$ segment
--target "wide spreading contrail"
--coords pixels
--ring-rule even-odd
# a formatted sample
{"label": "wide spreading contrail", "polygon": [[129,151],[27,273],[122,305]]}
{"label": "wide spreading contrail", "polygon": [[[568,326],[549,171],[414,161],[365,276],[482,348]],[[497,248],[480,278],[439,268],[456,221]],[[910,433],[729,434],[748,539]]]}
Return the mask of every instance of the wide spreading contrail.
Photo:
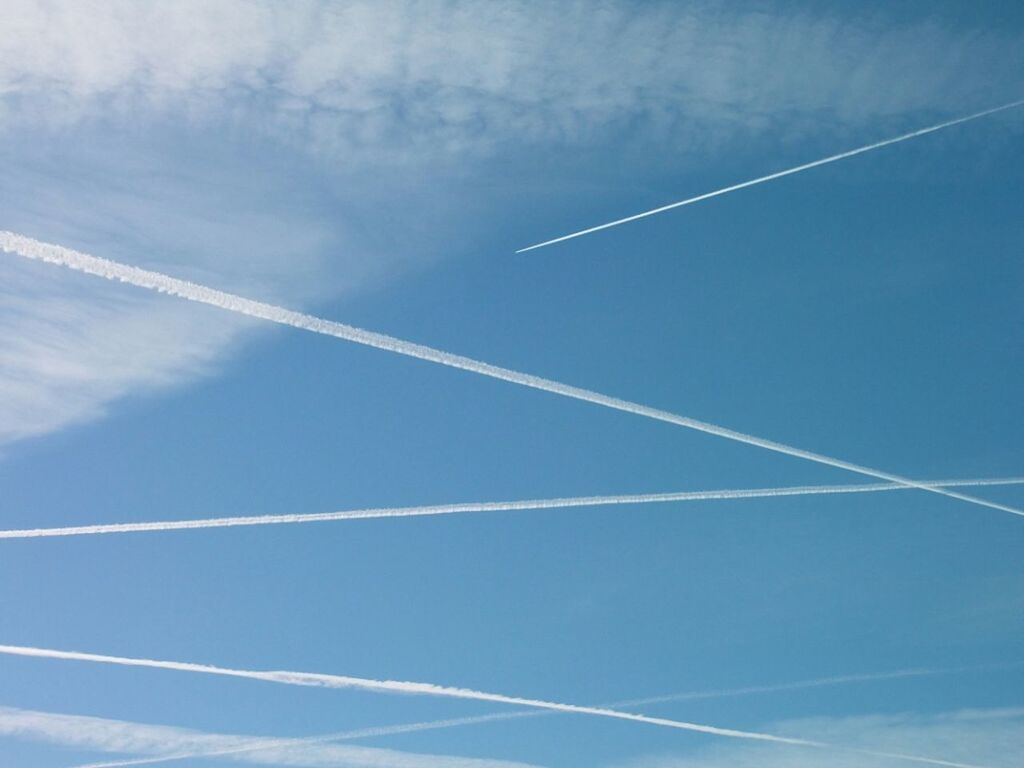
{"label": "wide spreading contrail", "polygon": [[522,253],[621,225],[657,214],[774,180],[881,148],[1000,112],[1024,105],[1024,99],[1013,102],[934,125],[817,160],[784,170],[739,183],[633,215],[558,237],[517,250],[515,253]]}
{"label": "wide spreading contrail", "polygon": [[[729,489],[665,493],[570,497],[542,499],[375,508],[328,512],[226,517],[180,520],[98,524],[44,528],[0,530],[0,539],[18,539],[173,531],[246,526],[307,523],[511,511],[519,511],[659,503],[843,494],[910,490],[908,486],[891,483],[801,486],[743,489]],[[1009,477],[921,481],[932,487],[977,487],[1019,485],[1024,484],[1024,477]]]}
{"label": "wide spreading contrail", "polygon": [[[214,750],[181,752],[151,757],[83,764],[73,768],[127,768],[137,766],[258,752],[284,747],[298,748],[334,742],[464,726],[500,721],[556,715],[556,712],[528,710],[524,711],[497,713],[350,730],[304,738],[283,738],[279,739],[253,738],[232,747]],[[728,697],[905,678],[954,674],[970,671],[1019,667],[1020,662],[1005,664],[977,665],[950,668],[912,668],[880,673],[857,674],[808,679],[786,683],[678,693],[620,701],[605,705],[612,708],[691,700]]]}
{"label": "wide spreading contrail", "polygon": [[648,418],[680,426],[795,457],[1022,516],[1023,510],[929,485],[904,477],[732,430],[713,424],[529,374],[497,366],[411,342],[231,294],[155,272],[93,256],[12,233],[0,230],[0,249],[28,258],[59,265],[114,281],[118,281],[238,313],[431,362]]}
{"label": "wide spreading contrail", "polygon": [[484,723],[553,713],[531,710],[526,712],[500,713],[395,725],[363,728],[305,738],[286,738],[274,739],[260,738],[241,741],[237,746],[203,751],[181,752],[151,757],[112,761],[94,762],[75,766],[72,768],[129,768],[133,766],[157,764],[190,759],[203,759],[267,751],[282,748],[300,748],[341,741],[378,737]]}
{"label": "wide spreading contrail", "polygon": [[420,695],[483,701],[550,711],[616,719],[724,737],[796,746],[846,751],[956,768],[983,768],[978,766],[913,755],[853,749],[818,741],[721,727],[645,715],[607,708],[555,702],[419,682],[384,680],[311,672],[242,670],[195,663],[125,657],[22,646],[0,645],[0,654],[28,657],[92,662],[125,666],[162,669],[251,679],[289,685]]}
{"label": "wide spreading contrail", "polygon": [[555,713],[530,710],[524,712],[500,713],[394,725],[364,728],[305,738],[288,738],[274,739],[260,738],[243,740],[237,746],[203,751],[181,752],[151,757],[112,761],[94,762],[75,766],[72,768],[129,768],[133,766],[157,764],[190,759],[202,759],[267,751],[282,748],[300,748],[341,741],[378,737],[477,724]]}

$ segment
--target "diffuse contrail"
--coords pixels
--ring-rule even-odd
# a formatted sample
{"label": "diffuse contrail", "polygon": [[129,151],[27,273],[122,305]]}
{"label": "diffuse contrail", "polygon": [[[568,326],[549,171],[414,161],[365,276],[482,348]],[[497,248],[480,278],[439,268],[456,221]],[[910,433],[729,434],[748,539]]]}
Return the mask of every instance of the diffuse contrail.
{"label": "diffuse contrail", "polygon": [[189,759],[202,759],[267,751],[282,748],[299,748],[341,741],[377,737],[476,724],[554,713],[530,710],[524,712],[500,713],[386,726],[364,728],[305,738],[288,738],[272,739],[262,738],[246,739],[235,746],[203,751],[182,752],[124,760],[96,762],[76,766],[72,768],[128,768],[132,766],[157,764]]}
{"label": "diffuse contrail", "polygon": [[[128,768],[136,766],[266,751],[282,747],[297,748],[333,742],[463,726],[558,714],[548,711],[527,710],[508,713],[497,713],[395,725],[364,728],[304,738],[285,738],[279,739],[253,738],[233,747],[214,750],[183,752],[148,757],[80,765],[73,768]],[[980,665],[940,669],[914,668],[878,673],[845,675],[801,680],[788,683],[670,694],[615,702],[606,706],[612,707],[641,706],[655,703],[727,697],[904,678],[952,674],[974,670],[1020,666],[1019,662],[1006,665]]]}
{"label": "diffuse contrail", "polygon": [[443,365],[539,390],[691,429],[795,457],[1022,516],[1024,511],[1015,508],[929,485],[897,475],[743,433],[699,420],[544,378],[483,362],[393,337],[242,297],[151,271],[97,257],[0,230],[0,249],[31,259],[59,265],[114,281],[119,281],[242,314]]}
{"label": "diffuse contrail", "polygon": [[[210,518],[185,520],[98,524],[44,528],[0,530],[0,539],[18,539],[185,530],[282,524],[296,524],[367,519],[411,517],[507,511],[520,511],[639,504],[842,494],[910,490],[908,486],[891,483],[803,486],[766,488],[713,490],[667,493],[575,497],[525,500],[360,509],[322,513],[306,513]],[[1024,484],[1024,477],[924,481],[930,486],[943,488],[1017,485]]]}
{"label": "diffuse contrail", "polygon": [[725,737],[796,746],[846,751],[956,768],[979,768],[983,767],[918,756],[847,748],[813,740],[727,728],[639,714],[614,709],[555,702],[419,682],[383,680],[311,672],[242,670],[195,663],[125,657],[11,645],[0,645],[0,654],[27,657],[95,662],[115,665],[151,668],[244,678],[289,685],[348,689],[405,694],[425,695],[491,702],[556,712],[578,714],[622,720]]}
{"label": "diffuse contrail", "polygon": [[1024,99],[1013,102],[934,125],[817,160],[784,170],[732,185],[616,220],[558,237],[517,250],[515,253],[523,253],[614,227],[674,209],[757,185],[904,141],[1006,110],[1024,105]]}

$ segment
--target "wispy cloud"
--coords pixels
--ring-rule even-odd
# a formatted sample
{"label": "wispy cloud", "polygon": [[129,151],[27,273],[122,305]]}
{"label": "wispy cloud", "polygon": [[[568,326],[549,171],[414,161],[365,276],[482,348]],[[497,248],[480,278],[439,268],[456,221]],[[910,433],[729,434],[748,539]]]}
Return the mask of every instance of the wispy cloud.
{"label": "wispy cloud", "polygon": [[952,768],[981,768],[979,764],[962,763],[927,756],[850,747],[805,737],[781,736],[769,733],[735,729],[645,715],[614,709],[555,702],[421,682],[382,680],[330,674],[289,671],[264,671],[235,669],[195,663],[125,657],[24,646],[0,645],[0,654],[25,657],[88,662],[124,666],[150,668],[251,679],[287,685],[362,690],[374,692],[432,696],[490,702],[549,711],[614,719],[700,733],[713,736],[827,750],[862,752],[870,755],[926,764],[948,766]]}
{"label": "wispy cloud", "polygon": [[[261,752],[276,746],[316,745],[332,741],[371,737],[482,724],[490,722],[539,717],[558,714],[550,711],[521,711],[508,713],[499,713],[346,731],[298,740],[268,741],[264,739],[253,739],[238,745],[205,752],[174,752],[156,757],[89,763],[75,768],[129,768],[133,766],[158,764],[187,759],[232,755],[245,760],[244,753]],[[985,669],[1003,669],[1020,665],[987,665],[942,669],[914,668],[882,673],[846,675],[810,679],[778,684],[749,686],[738,688],[685,692],[614,702],[609,707],[631,707],[662,703],[731,697],[909,678],[954,674]]]}
{"label": "wispy cloud", "polygon": [[[31,231],[58,232],[72,240],[117,253],[131,253],[146,262],[246,290],[298,302],[319,298],[326,284],[337,297],[367,284],[373,264],[354,265],[342,254],[328,262],[324,255],[343,243],[341,236],[313,217],[304,205],[274,199],[266,179],[247,179],[225,159],[205,169],[198,158],[183,158],[170,148],[154,157],[136,147],[85,140],[73,152],[63,143],[34,138],[0,146],[0,209],[6,222],[18,222]],[[241,317],[184,308],[162,298],[131,295],[91,281],[4,260],[0,265],[0,446],[102,417],[119,398],[157,393],[221,371],[258,325]],[[276,190],[302,200],[282,179],[275,179]]]}
{"label": "wispy cloud", "polygon": [[[1006,709],[971,709],[948,713],[928,714],[909,713],[842,717],[818,717],[772,723],[771,730],[789,734],[812,733],[845,743],[880,745],[885,749],[940,753],[952,760],[983,763],[1004,768],[1019,765],[1020,755],[1024,754],[1024,708]],[[615,768],[818,768],[822,764],[819,756],[799,750],[782,747],[767,749],[752,745],[714,744],[693,753],[683,755],[651,754],[615,764]],[[881,758],[838,754],[829,758],[829,768],[887,768],[892,762]]]}
{"label": "wispy cloud", "polygon": [[664,422],[813,462],[896,483],[1024,517],[1024,511],[872,468],[725,428],[717,425],[522,372],[509,369],[382,334],[246,298],[155,272],[97,257],[0,230],[0,249],[30,259],[59,265],[109,280],[121,282],[240,314],[471,372],[480,375]]}
{"label": "wispy cloud", "polygon": [[[629,146],[638,158],[654,146],[661,164],[669,152],[682,165],[766,135],[774,145],[857,142],[862,127],[902,129],[913,120],[997,101],[1023,87],[1024,51],[1020,32],[973,29],[933,18],[895,24],[862,13],[852,20],[826,11],[769,12],[711,4],[547,3],[522,0],[496,5],[457,0],[437,8],[414,1],[280,4],[261,0],[228,0],[214,4],[190,0],[162,6],[121,0],[98,4],[9,0],[0,29],[0,122],[4,226],[114,254],[114,245],[188,275],[242,288],[286,286],[287,299],[298,302],[321,286],[364,286],[363,272],[391,274],[439,254],[408,253],[403,243],[441,241],[444,227],[473,239],[454,212],[473,205],[455,193],[435,202],[418,197],[398,228],[366,226],[373,214],[359,211],[360,226],[350,226],[331,208],[331,236],[365,229],[388,230],[381,242],[332,252],[343,267],[327,273],[316,261],[321,239],[288,242],[265,236],[282,217],[283,195],[227,211],[265,174],[278,190],[295,181],[295,159],[310,154],[346,176],[329,187],[359,187],[362,202],[344,201],[350,210],[386,201],[393,210],[409,188],[408,166],[457,168],[458,178],[491,184],[477,158],[602,145]],[[243,334],[225,319],[203,324],[193,314],[138,300],[111,301],[52,278],[25,283],[25,270],[0,266],[0,443],[100,417],[119,398],[181,383],[216,370]],[[236,149],[241,157],[255,145],[290,154],[284,168],[224,159]],[[123,355],[111,357],[108,327],[117,326]],[[177,188],[147,205],[147,196],[164,183]],[[212,246],[214,228],[221,242],[236,243],[232,255]],[[292,238],[316,231],[308,219]],[[177,142],[159,144],[169,126]],[[400,181],[380,181],[387,166]],[[181,174],[191,163],[204,173]],[[39,297],[29,308],[16,300]],[[104,136],[114,148],[103,155]]]}
{"label": "wispy cloud", "polygon": [[0,271],[0,444],[48,432],[101,416],[111,401],[131,393],[159,390],[216,370],[230,344],[240,338],[249,323],[209,312],[187,313],[158,298],[131,296],[98,285],[92,291],[60,275],[43,282],[35,270],[4,262]]}
{"label": "wispy cloud", "polygon": [[[186,753],[229,756],[241,744],[260,744],[260,750],[237,754],[237,758],[253,763],[311,768],[465,768],[530,768],[526,763],[450,755],[432,755],[361,746],[319,743],[306,739],[280,739],[207,733],[181,728],[145,724],[127,721],[0,707],[0,735],[36,740],[84,750],[124,754],[144,754],[165,756],[171,753]],[[144,760],[127,764],[147,764]],[[107,765],[123,764],[116,761]]]}
{"label": "wispy cloud", "polygon": [[229,757],[233,759],[260,762],[266,759],[266,753],[284,748],[297,749],[353,739],[371,738],[492,722],[552,713],[528,711],[526,712],[501,713],[387,726],[364,728],[306,738],[272,739],[264,737],[239,740],[231,745],[196,751],[172,751],[153,757],[87,763],[74,768],[128,768],[132,766],[159,764],[191,759],[207,759],[213,757]]}
{"label": "wispy cloud", "polygon": [[692,204],[768,182],[908,140],[1020,106],[1024,104],[1024,100],[1020,100],[944,122],[823,158],[725,187],[622,218],[574,232],[519,249],[515,253],[522,253],[601,231]]}
{"label": "wispy cloud", "polygon": [[371,152],[376,160],[488,151],[511,142],[580,143],[605,139],[637,127],[674,147],[700,146],[785,125],[796,134],[809,125],[857,126],[902,113],[998,99],[999,90],[1020,83],[1022,41],[1012,33],[970,29],[934,18],[895,25],[862,13],[852,20],[825,12],[779,12],[711,4],[562,3],[555,5],[525,0],[495,5],[456,1],[439,8],[405,0],[384,4],[370,2],[281,4],[236,0],[213,5],[196,1],[155,6],[122,0],[93,7],[70,1],[42,4],[18,0],[7,5],[0,44],[0,91],[9,109],[6,119],[77,122],[136,112],[183,112],[193,119],[251,123],[330,151]]}
{"label": "wispy cloud", "polygon": [[[560,498],[363,509],[322,513],[304,513],[128,523],[114,523],[46,528],[0,530],[0,539],[17,539],[190,530],[246,526],[313,523],[388,518],[397,518],[477,513],[561,509],[581,507],[745,499],[880,492],[911,490],[911,486],[889,483],[853,485],[803,486],[749,489],[731,489],[685,492]],[[1010,478],[918,481],[929,487],[986,487],[1024,484],[1024,478]]]}

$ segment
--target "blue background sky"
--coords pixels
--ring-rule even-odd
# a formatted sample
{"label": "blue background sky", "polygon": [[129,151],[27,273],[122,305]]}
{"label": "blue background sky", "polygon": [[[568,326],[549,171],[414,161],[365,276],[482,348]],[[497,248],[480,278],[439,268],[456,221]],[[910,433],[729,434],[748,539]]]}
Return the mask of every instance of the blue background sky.
{"label": "blue background sky", "polygon": [[[559,246],[514,256],[523,245],[1023,96],[1024,20],[1014,6],[880,6],[588,4],[396,4],[271,10],[243,2],[151,12],[134,5],[14,7],[1,37],[0,227],[916,478],[1021,475],[1024,374],[1022,114],[1007,113]],[[1024,531],[1018,518],[921,492],[478,515],[3,543],[0,559],[0,642],[260,669],[288,669],[434,682],[578,704],[902,668],[1014,663],[1024,660]],[[4,528],[542,497],[861,481],[855,476],[673,427],[255,321],[4,255],[0,266],[0,512]],[[228,734],[294,736],[495,711],[470,702],[373,695],[66,662],[0,657],[0,763],[35,768],[69,766],[115,752],[95,724],[12,731],[13,710],[88,716]],[[1001,766],[1017,765],[1024,740],[1024,666],[651,706],[647,713]],[[558,715],[366,740],[365,745],[447,758],[300,756],[291,765],[453,765],[454,755],[546,766],[876,765],[865,758],[747,745],[629,723]],[[979,495],[1024,506],[1024,489],[1006,487]]]}

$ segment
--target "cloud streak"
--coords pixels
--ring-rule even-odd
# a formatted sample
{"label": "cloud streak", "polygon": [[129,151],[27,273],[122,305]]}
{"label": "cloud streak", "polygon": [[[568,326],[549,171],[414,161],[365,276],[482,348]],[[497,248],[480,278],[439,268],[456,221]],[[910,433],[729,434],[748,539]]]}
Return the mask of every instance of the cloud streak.
{"label": "cloud streak", "polygon": [[[543,182],[551,196],[585,194],[595,180],[585,159],[596,149],[630,146],[630,154],[615,153],[618,172],[634,178],[653,162],[686,170],[762,139],[775,146],[825,142],[842,147],[851,133],[960,109],[996,102],[1023,85],[1024,49],[1019,28],[984,28],[934,13],[889,24],[884,15],[754,9],[703,4],[602,2],[597,13],[589,3],[522,0],[493,4],[454,0],[438,8],[414,0],[280,3],[263,0],[182,1],[165,6],[121,0],[103,2],[5,0],[0,28],[0,189],[7,229],[39,233],[118,258],[145,243],[147,259],[181,275],[216,274],[220,285],[285,304],[363,287],[493,235],[480,213],[488,197],[496,211],[525,184]],[[208,323],[144,300],[113,302],[99,309],[73,289],[64,298],[65,325],[49,323],[49,296],[24,309],[5,268],[0,279],[0,444],[101,418],[115,401],[135,393],[163,390],[212,373],[245,333],[230,323]],[[410,178],[448,178],[443,194],[418,192]],[[309,200],[327,190],[356,189],[359,196],[336,195],[326,211]],[[400,227],[374,217],[395,207],[407,210]],[[245,265],[247,284],[234,282],[233,268]],[[563,164],[553,184],[547,155]],[[117,346],[104,330],[117,326]],[[310,258],[330,250],[330,262]],[[38,282],[46,293],[59,281]],[[333,256],[356,254],[341,264]]]}
{"label": "cloud streak", "polygon": [[901,753],[853,749],[805,738],[779,736],[766,733],[734,729],[639,714],[608,708],[569,704],[420,682],[384,680],[311,672],[242,670],[195,663],[125,657],[26,646],[0,645],[0,654],[23,657],[90,662],[123,666],[150,668],[243,678],[288,685],[371,691],[375,692],[432,696],[490,702],[558,712],[608,718],[700,733],[713,736],[819,749],[847,751],[953,768],[983,768],[976,765]]}
{"label": "cloud streak", "polygon": [[[334,741],[362,738],[367,738],[525,718],[548,716],[558,713],[542,711],[522,711],[524,712],[499,713],[346,731],[303,739],[281,739],[270,741],[263,739],[253,739],[238,746],[216,751],[188,752],[109,762],[97,762],[81,765],[73,768],[128,768],[132,766],[158,764],[186,759],[202,758],[259,752],[279,746],[317,745]],[[985,665],[944,669],[914,668],[883,673],[831,676],[771,685],[748,686],[739,688],[677,693],[615,702],[605,706],[614,707],[641,706],[657,703],[729,697],[895,679],[952,674],[974,670],[1015,667],[1020,664],[1004,665]]]}
{"label": "cloud streak", "polygon": [[[729,489],[685,492],[572,497],[524,500],[374,508],[331,512],[227,517],[168,521],[99,524],[45,528],[0,530],[0,539],[23,539],[171,531],[283,524],[298,524],[388,518],[396,518],[511,511],[523,511],[567,508],[723,500],[882,492],[910,490],[909,486],[893,483],[801,486],[745,489]],[[1024,484],[1024,477],[921,481],[931,487],[986,487]]]}
{"label": "cloud streak", "polygon": [[1020,83],[1021,39],[1016,29],[979,29],[960,19],[943,23],[939,12],[891,25],[879,14],[848,15],[804,9],[792,12],[703,4],[637,4],[611,0],[595,10],[590,3],[547,3],[519,0],[495,5],[456,0],[438,8],[407,0],[383,4],[370,2],[279,4],[256,0],[225,0],[213,6],[193,0],[162,6],[113,0],[99,6],[63,1],[8,0],[0,41],[0,115],[6,122],[63,124],[167,114],[281,136],[297,144],[373,165],[402,157],[486,155],[511,143],[578,147],[627,135],[690,152],[784,127],[786,135],[871,124],[909,111],[996,99],[997,90]]}
{"label": "cloud streak", "polygon": [[905,477],[729,429],[710,423],[522,372],[498,366],[382,334],[246,298],[155,272],[97,257],[9,232],[0,230],[0,249],[26,258],[58,265],[110,280],[122,282],[237,313],[474,373],[492,378],[695,430],[764,449],[937,494],[1024,517],[1024,511],[947,489],[928,485]]}
{"label": "cloud streak", "polygon": [[250,755],[282,748],[306,748],[338,741],[378,737],[477,724],[553,713],[528,711],[512,713],[499,713],[431,721],[350,730],[308,738],[287,738],[281,739],[253,738],[242,741],[239,745],[208,751],[179,752],[152,757],[113,761],[95,762],[72,767],[77,768],[128,768],[132,766],[157,764],[189,759],[204,759],[213,757]]}
{"label": "cloud streak", "polygon": [[[1009,767],[1019,765],[1024,749],[1024,708],[975,709],[938,713],[885,713],[838,717],[812,717],[774,723],[771,729],[776,732],[827,734],[830,740],[853,744],[885,745],[915,751],[941,748],[947,757]],[[701,749],[678,754],[649,754],[614,763],[614,768],[821,768],[820,756],[807,750],[768,748],[750,743],[714,742]],[[889,768],[893,763],[882,760],[868,760],[852,754],[830,756],[828,768]]]}
{"label": "cloud streak", "polygon": [[515,253],[522,253],[545,247],[618,226],[661,213],[795,174],[938,131],[1024,105],[1024,100],[1018,100],[1013,102],[940,123],[894,137],[756,178],[619,219],[548,240],[519,249]]}
{"label": "cloud streak", "polygon": [[[378,250],[363,241],[359,248],[344,236],[344,214],[324,224],[313,210],[302,210],[302,191],[295,180],[243,171],[223,143],[185,155],[172,141],[147,150],[106,134],[47,140],[34,131],[31,137],[0,141],[0,200],[8,228],[53,233],[114,255],[145,251],[147,259],[171,271],[197,277],[215,274],[220,283],[242,293],[268,291],[279,303],[349,295],[365,288],[375,277],[355,262],[374,261],[380,280],[405,268],[394,260],[366,258]],[[98,419],[110,413],[114,403],[130,396],[159,394],[220,372],[238,350],[266,327],[240,316],[166,301],[68,273],[61,277],[41,263],[4,260],[0,264],[0,452],[9,444]],[[359,258],[327,261],[325,253],[358,252]]]}
{"label": "cloud streak", "polygon": [[93,290],[83,290],[78,280],[48,279],[38,273],[41,265],[0,263],[0,448],[12,442],[85,422],[104,414],[110,402],[133,392],[163,391],[188,380],[215,372],[254,322],[205,310],[195,314],[145,295],[131,296],[113,286],[95,285]]}
{"label": "cloud streak", "polygon": [[[201,732],[183,728],[153,725],[119,720],[0,707],[0,734],[32,739],[90,751],[159,755],[155,757],[124,761],[97,762],[91,765],[142,765],[170,761],[169,753],[199,757],[228,756],[239,752],[239,745],[259,745],[259,749],[250,749],[244,760],[261,764],[299,766],[306,768],[532,768],[528,764],[516,761],[448,755],[423,754],[376,747],[349,745],[331,745],[308,739],[265,738]],[[387,729],[364,729],[366,734]]]}

